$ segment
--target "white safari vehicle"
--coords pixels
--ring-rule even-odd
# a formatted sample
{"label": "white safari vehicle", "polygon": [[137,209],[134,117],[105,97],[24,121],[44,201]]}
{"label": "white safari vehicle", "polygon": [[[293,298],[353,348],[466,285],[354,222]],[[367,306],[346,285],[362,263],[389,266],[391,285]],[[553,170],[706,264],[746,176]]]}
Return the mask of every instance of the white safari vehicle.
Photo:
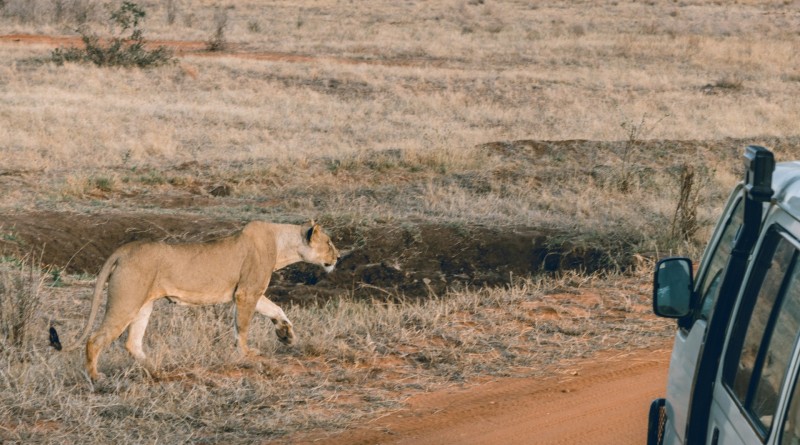
{"label": "white safari vehicle", "polygon": [[677,319],[677,326],[665,398],[656,400],[651,404],[647,445],[666,444],[747,444],[800,445],[800,260],[800,162],[781,163],[776,166],[771,152],[763,147],[750,146],[745,149],[745,180],[733,190],[695,274],[689,258],[666,258],[657,264],[654,276],[653,310],[657,315]]}

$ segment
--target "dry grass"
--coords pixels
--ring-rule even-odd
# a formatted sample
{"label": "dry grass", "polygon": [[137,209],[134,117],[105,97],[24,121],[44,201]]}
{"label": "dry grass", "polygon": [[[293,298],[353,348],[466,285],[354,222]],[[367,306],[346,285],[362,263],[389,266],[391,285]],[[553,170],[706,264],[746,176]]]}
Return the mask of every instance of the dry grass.
{"label": "dry grass", "polygon": [[[317,216],[333,227],[368,227],[378,224],[428,221],[455,225],[531,226],[569,232],[573,240],[607,247],[617,241],[640,252],[699,254],[729,190],[742,174],[741,152],[750,139],[714,141],[638,141],[631,149],[627,143],[521,141],[483,145],[459,151],[424,152],[393,150],[314,158],[286,164],[229,163],[189,164],[166,167],[127,167],[66,170],[41,176],[37,173],[13,173],[0,177],[12,192],[0,197],[0,207],[18,211],[31,210],[179,213],[186,216],[261,219],[290,222]],[[683,166],[694,165],[695,194],[691,199],[693,225],[690,236],[672,229],[681,198]],[[796,139],[759,138],[754,141],[775,148],[779,160],[796,159],[800,154]],[[215,197],[217,187],[227,188],[228,197]]]}
{"label": "dry grass", "polygon": [[[66,344],[85,318],[90,282],[77,277],[65,277],[66,286],[50,287],[49,282],[39,281],[35,292],[42,307],[26,325],[37,341],[20,348],[3,340],[2,345],[25,359],[2,361],[0,376],[0,439],[11,442],[93,443],[161,441],[171,443],[202,441],[234,443],[276,439],[313,428],[339,429],[400,406],[407,393],[471,381],[477,376],[542,375],[549,367],[565,359],[590,356],[597,350],[639,348],[662,342],[671,325],[648,314],[647,277],[625,278],[567,274],[557,279],[520,281],[507,289],[464,289],[424,302],[391,304],[335,299],[320,307],[289,307],[287,313],[298,328],[299,342],[291,349],[277,343],[268,320],[259,319],[251,333],[252,342],[266,355],[258,361],[241,360],[234,350],[230,306],[192,309],[158,304],[145,340],[147,349],[159,372],[152,380],[141,367],[136,366],[118,342],[102,357],[101,368],[109,377],[92,386],[81,371],[82,353],[55,352],[42,346],[47,327],[46,313],[64,313],[59,329]],[[5,263],[2,272],[3,282],[28,276],[26,271]],[[0,294],[0,301],[17,298],[18,289],[5,287]]]}
{"label": "dry grass", "polygon": [[[267,51],[311,56],[300,60],[250,60],[240,57],[212,58],[187,53],[179,66],[147,71],[106,70],[88,66],[59,67],[39,61],[50,49],[33,50],[4,42],[0,110],[6,123],[1,150],[7,167],[53,169],[147,164],[159,166],[192,160],[211,162],[238,160],[287,163],[310,157],[337,156],[393,148],[417,151],[462,150],[482,142],[522,139],[558,140],[563,139],[618,140],[628,135],[619,125],[646,117],[659,124],[640,138],[681,139],[794,135],[800,109],[795,100],[799,84],[784,79],[799,71],[794,49],[798,43],[789,7],[756,2],[730,7],[703,3],[678,5],[671,1],[590,5],[557,4],[532,7],[524,2],[493,2],[478,6],[460,0],[429,5],[393,4],[341,4],[331,1],[306,5],[239,2],[228,10],[227,38],[243,55]],[[178,25],[167,29],[166,7],[156,2],[144,2],[150,14],[145,25],[149,39],[209,40],[218,10],[205,2],[185,2],[179,4]],[[59,23],[21,19],[18,14],[7,14],[4,28],[14,32],[64,33]],[[254,33],[247,24],[258,19],[262,32]],[[572,8],[582,8],[582,14],[570,14]],[[102,31],[103,20],[92,21]],[[577,17],[593,17],[588,24]]]}

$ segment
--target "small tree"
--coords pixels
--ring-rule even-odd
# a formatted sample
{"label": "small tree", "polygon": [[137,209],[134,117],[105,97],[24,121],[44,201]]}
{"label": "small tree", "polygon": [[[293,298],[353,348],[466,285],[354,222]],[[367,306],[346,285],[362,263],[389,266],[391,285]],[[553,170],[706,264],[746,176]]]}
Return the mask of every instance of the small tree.
{"label": "small tree", "polygon": [[[51,59],[60,66],[65,62],[89,62],[99,66],[114,66],[131,67],[135,66],[143,68],[162,65],[173,61],[172,53],[168,48],[161,46],[152,50],[145,49],[146,43],[140,26],[146,15],[145,10],[134,2],[124,1],[119,9],[112,12],[110,16],[113,23],[120,30],[104,45],[98,36],[90,33],[84,29],[80,32],[85,48],[56,48],[51,55]],[[127,32],[131,33],[125,36]]]}

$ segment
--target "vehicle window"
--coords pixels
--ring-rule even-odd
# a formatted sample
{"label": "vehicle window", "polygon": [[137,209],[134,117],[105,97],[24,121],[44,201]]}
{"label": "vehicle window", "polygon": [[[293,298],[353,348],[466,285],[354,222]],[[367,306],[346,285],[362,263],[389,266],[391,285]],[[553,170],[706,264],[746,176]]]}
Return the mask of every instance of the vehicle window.
{"label": "vehicle window", "polygon": [[[791,404],[786,418],[784,421],[782,444],[800,445],[800,385],[795,381],[794,393],[791,399]],[[787,298],[793,300],[800,300],[800,286],[798,282],[800,278],[798,278],[800,266],[795,267],[794,275],[787,291]],[[793,313],[795,318],[800,318],[800,315],[796,314],[797,307],[787,309]]]}
{"label": "vehicle window", "polygon": [[781,439],[779,443],[782,445],[800,445],[800,387],[796,381],[790,407],[783,426]]}
{"label": "vehicle window", "polygon": [[[800,445],[800,379],[796,378],[789,408],[784,421],[780,443],[784,445]],[[800,293],[800,289],[796,285],[788,291],[796,295],[792,298],[800,298],[795,294]]]}
{"label": "vehicle window", "polygon": [[796,269],[796,249],[794,244],[773,230],[764,243],[749,280],[731,335],[723,377],[733,395],[761,428],[761,433],[766,433],[771,427],[779,396],[800,327],[800,293],[796,289],[800,284],[800,276]]}
{"label": "vehicle window", "polygon": [[743,207],[741,199],[736,205],[718,242],[699,287],[700,305],[701,310],[698,313],[697,318],[708,320],[711,311],[717,298],[719,290],[719,286],[723,277],[723,272],[728,262],[737,235],[743,223]]}

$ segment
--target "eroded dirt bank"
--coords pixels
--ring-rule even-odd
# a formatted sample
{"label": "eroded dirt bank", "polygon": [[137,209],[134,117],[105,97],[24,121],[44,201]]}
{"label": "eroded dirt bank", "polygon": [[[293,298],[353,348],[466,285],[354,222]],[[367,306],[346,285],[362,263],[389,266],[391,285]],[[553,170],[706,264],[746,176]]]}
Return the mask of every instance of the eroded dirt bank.
{"label": "eroded dirt bank", "polygon": [[[335,272],[327,275],[319,268],[301,263],[275,273],[269,294],[277,300],[308,301],[346,292],[354,296],[371,298],[424,297],[441,293],[454,286],[502,285],[517,277],[555,270],[584,270],[589,272],[607,268],[625,268],[630,266],[630,257],[623,247],[619,250],[579,245],[564,233],[530,227],[496,228],[478,225],[419,223],[408,223],[365,227],[333,227],[329,230],[335,242],[345,254]],[[0,240],[0,255],[19,257],[30,255],[46,265],[76,273],[95,274],[113,250],[124,243],[136,240],[165,240],[169,242],[199,241],[213,239],[233,233],[242,226],[241,221],[200,217],[186,214],[104,213],[93,215],[58,212],[34,212],[2,215],[3,236]]]}

